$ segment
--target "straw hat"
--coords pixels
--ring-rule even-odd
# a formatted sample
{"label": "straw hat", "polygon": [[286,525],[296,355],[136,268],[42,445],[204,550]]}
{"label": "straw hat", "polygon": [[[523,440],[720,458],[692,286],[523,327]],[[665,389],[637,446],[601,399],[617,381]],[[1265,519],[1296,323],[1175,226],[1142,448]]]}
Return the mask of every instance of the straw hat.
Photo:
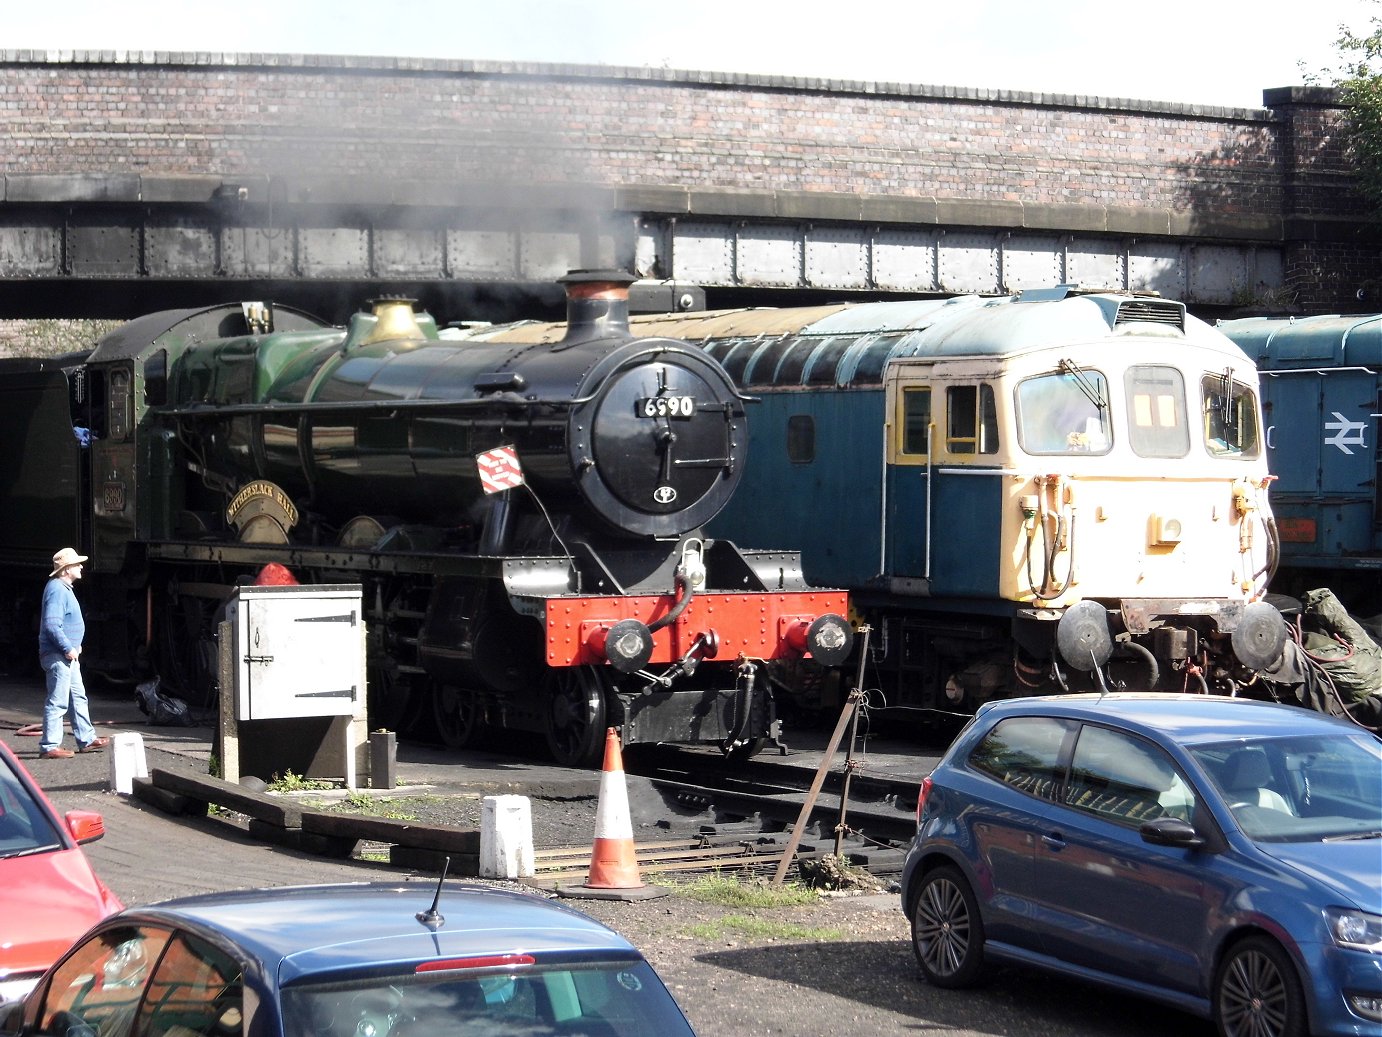
{"label": "straw hat", "polygon": [[50,574],[50,578],[58,576],[63,570],[71,566],[83,563],[88,560],[87,556],[78,554],[73,548],[62,548],[53,557],[53,570]]}

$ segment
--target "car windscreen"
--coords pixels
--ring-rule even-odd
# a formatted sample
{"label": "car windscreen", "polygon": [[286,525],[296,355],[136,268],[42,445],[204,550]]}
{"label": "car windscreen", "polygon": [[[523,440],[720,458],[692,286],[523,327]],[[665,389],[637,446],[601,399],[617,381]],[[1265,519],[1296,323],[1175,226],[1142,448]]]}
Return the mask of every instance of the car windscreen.
{"label": "car windscreen", "polygon": [[1189,747],[1192,754],[1211,779],[1246,835],[1258,841],[1302,842],[1356,838],[1377,838],[1382,824],[1382,742],[1363,731],[1357,733],[1242,739]]}
{"label": "car windscreen", "polygon": [[649,965],[638,958],[509,968],[375,975],[365,979],[319,984],[297,983],[281,991],[285,1037],[439,1037],[577,1035],[592,1037],[631,1037],[644,1034],[687,1035],[693,1034],[669,993]]}
{"label": "car windscreen", "polygon": [[21,781],[19,775],[7,758],[0,754],[0,859],[57,849],[63,845],[61,834],[46,812]]}

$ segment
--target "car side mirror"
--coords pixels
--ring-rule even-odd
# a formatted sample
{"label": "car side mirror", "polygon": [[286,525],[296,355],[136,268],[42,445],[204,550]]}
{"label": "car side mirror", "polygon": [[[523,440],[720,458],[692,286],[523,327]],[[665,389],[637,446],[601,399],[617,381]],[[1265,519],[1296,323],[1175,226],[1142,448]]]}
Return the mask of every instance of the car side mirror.
{"label": "car side mirror", "polygon": [[1205,841],[1189,822],[1176,817],[1163,817],[1143,823],[1139,829],[1142,839],[1150,844],[1170,846],[1197,850],[1205,845]]}
{"label": "car side mirror", "polygon": [[84,810],[73,810],[67,812],[64,816],[67,827],[74,840],[80,845],[90,843],[100,839],[104,836],[104,824],[102,815],[96,812]]}

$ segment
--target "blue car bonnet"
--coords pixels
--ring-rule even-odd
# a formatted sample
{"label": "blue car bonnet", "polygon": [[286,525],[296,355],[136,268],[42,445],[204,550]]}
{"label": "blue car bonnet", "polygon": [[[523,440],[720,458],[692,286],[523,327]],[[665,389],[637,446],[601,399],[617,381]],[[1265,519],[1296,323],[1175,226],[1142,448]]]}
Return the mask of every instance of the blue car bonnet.
{"label": "blue car bonnet", "polygon": [[1258,848],[1314,880],[1335,889],[1339,895],[1339,906],[1350,906],[1376,914],[1382,914],[1382,838],[1375,838],[1343,841],[1296,843],[1258,843]]}

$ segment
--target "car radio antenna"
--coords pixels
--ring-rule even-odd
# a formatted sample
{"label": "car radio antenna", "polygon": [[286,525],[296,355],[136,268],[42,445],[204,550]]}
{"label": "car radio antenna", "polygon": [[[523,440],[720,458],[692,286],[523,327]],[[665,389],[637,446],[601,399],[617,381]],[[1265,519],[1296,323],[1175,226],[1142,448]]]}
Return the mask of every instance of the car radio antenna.
{"label": "car radio antenna", "polygon": [[1095,653],[1091,650],[1091,660],[1093,664],[1092,668],[1099,686],[1099,690],[1100,698],[1109,693],[1109,689],[1105,680],[1105,675],[1100,667]]}
{"label": "car radio antenna", "polygon": [[450,857],[446,856],[443,860],[443,865],[432,904],[428,910],[415,914],[416,919],[431,931],[435,932],[445,923],[445,919],[438,909],[443,884],[449,869]]}

